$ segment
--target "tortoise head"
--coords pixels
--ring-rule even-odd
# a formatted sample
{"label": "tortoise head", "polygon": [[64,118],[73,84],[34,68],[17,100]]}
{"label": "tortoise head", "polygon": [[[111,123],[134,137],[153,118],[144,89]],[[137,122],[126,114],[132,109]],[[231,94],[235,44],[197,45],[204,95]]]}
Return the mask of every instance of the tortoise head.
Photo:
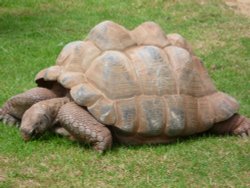
{"label": "tortoise head", "polygon": [[39,107],[39,109],[34,106],[36,105],[34,105],[24,113],[21,124],[20,129],[22,138],[26,141],[32,140],[31,139],[41,135],[48,129],[51,124],[51,119],[47,116],[45,112],[43,112]]}

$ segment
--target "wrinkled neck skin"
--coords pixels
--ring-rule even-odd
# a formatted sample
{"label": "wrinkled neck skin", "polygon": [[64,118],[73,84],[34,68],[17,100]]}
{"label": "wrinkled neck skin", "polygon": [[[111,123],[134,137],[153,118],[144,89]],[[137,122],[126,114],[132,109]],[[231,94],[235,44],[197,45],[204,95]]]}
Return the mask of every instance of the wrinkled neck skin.
{"label": "wrinkled neck skin", "polygon": [[64,87],[59,83],[55,81],[46,81],[42,79],[40,80],[35,81],[37,82],[37,86],[39,87],[46,88],[50,90],[58,97],[62,97],[66,96],[67,93],[69,93],[69,89],[68,89]]}

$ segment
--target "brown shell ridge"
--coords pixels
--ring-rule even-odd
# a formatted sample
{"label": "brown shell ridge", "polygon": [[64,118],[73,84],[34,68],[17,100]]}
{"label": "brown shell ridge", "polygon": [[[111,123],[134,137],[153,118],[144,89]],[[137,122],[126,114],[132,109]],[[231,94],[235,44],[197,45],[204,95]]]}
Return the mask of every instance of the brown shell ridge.
{"label": "brown shell ridge", "polygon": [[[94,59],[91,60],[92,62],[97,58],[105,52],[103,50],[98,47],[100,46],[97,46],[95,42],[91,40],[88,39],[84,41],[92,43],[92,45],[96,47],[101,53],[97,55]],[[90,68],[92,65],[91,63],[85,71],[84,74],[86,74],[86,73]]]}
{"label": "brown shell ridge", "polygon": [[59,60],[55,63],[59,65],[59,66],[64,65],[64,64],[67,60],[68,58],[69,60],[70,55],[65,56],[62,60],[61,58],[60,63]]}
{"label": "brown shell ridge", "polygon": [[167,106],[167,102],[166,97],[162,96],[162,98],[164,102],[164,118],[165,116],[164,120],[164,124],[163,128],[162,135],[166,135],[166,134],[168,127],[167,128],[168,116],[169,112]]}
{"label": "brown shell ridge", "polygon": [[139,45],[153,45],[161,48],[166,46],[169,45],[169,41],[167,40],[166,35],[162,28],[156,23],[151,21],[147,21],[139,25],[129,32],[131,32],[132,39]]}
{"label": "brown shell ridge", "polygon": [[163,137],[165,134],[166,129],[167,125],[166,127],[167,123],[167,117],[168,119],[167,114],[167,105],[166,100],[164,96],[159,97],[162,98],[163,102],[164,100],[163,111],[164,118],[163,121],[163,125],[164,125],[162,129],[161,134]]}
{"label": "brown shell ridge", "polygon": [[[195,114],[195,115],[197,118],[198,124],[197,125],[197,129],[196,133],[202,132],[203,131],[203,127],[205,126],[203,122],[202,121],[201,115],[199,111],[200,111],[199,107],[200,107],[199,101],[200,103],[199,99],[196,98],[197,104],[197,110]],[[209,107],[210,106],[206,107],[209,108]]]}
{"label": "brown shell ridge", "polygon": [[[92,80],[87,77],[89,76],[86,76],[88,74],[89,70],[91,70],[92,67],[94,67],[94,63],[91,63],[91,64],[88,68],[85,73],[84,72],[87,81],[89,83],[94,87],[101,92],[99,88],[97,86]],[[92,60],[92,62],[96,62],[95,61],[99,56],[103,55],[105,51],[101,51],[101,54]]]}
{"label": "brown shell ridge", "polygon": [[[184,96],[191,97],[199,99],[204,97],[208,97],[212,96],[217,93],[221,93],[225,94],[224,93],[219,91],[216,91],[214,92],[204,96],[201,96],[197,97],[192,95],[186,94],[166,94],[161,96],[159,95],[154,94],[150,95],[141,94],[136,96],[137,98],[140,97],[163,97],[174,96],[179,95]],[[125,100],[134,98],[134,95],[133,97],[129,97],[124,99],[114,99],[116,100],[111,99],[104,95],[104,97],[111,101],[120,100]]]}
{"label": "brown shell ridge", "polygon": [[[196,105],[189,105],[189,100],[185,100],[184,102],[185,108],[184,106],[185,118],[185,126],[183,130],[180,135],[191,135],[201,131],[198,129],[202,126],[202,122],[200,121],[199,120],[200,114],[199,116],[198,102],[197,98],[192,96],[191,97],[191,98],[195,104]],[[191,116],[188,115],[188,112],[192,110],[196,112],[195,113],[191,113],[195,119],[193,119],[197,121],[195,122],[190,123]],[[191,106],[193,106],[193,108],[191,110],[187,108]],[[187,99],[185,96],[184,99]],[[189,95],[188,97],[190,97]]]}
{"label": "brown shell ridge", "polygon": [[136,121],[136,126],[135,128],[136,132],[136,136],[138,134],[139,124],[140,126],[139,121],[139,117],[141,117],[141,113],[139,109],[139,97],[137,97],[139,96],[135,97],[135,106],[137,114]]}
{"label": "brown shell ridge", "polygon": [[135,67],[136,67],[134,63],[133,62],[132,58],[130,58],[130,56],[126,53],[126,49],[124,52],[124,53],[129,60],[130,60],[128,64],[129,64],[130,67],[133,72],[134,76],[135,76],[137,81],[136,81],[139,87],[140,95],[143,94],[144,94],[144,92],[142,86],[142,81],[139,76],[135,70],[136,70]]}
{"label": "brown shell ridge", "polygon": [[[176,88],[176,92],[178,92],[175,94],[180,94],[179,83],[177,78],[177,74],[173,74],[174,79]],[[168,61],[172,71],[175,72],[174,66],[172,61],[171,61],[168,53],[164,50],[163,51],[168,59]],[[164,46],[163,50],[165,48]]]}
{"label": "brown shell ridge", "polygon": [[97,48],[102,52],[104,51],[93,41],[89,39],[87,39],[83,41],[90,42]]}
{"label": "brown shell ridge", "polygon": [[[138,46],[149,46],[149,44],[144,44],[147,39],[148,38],[143,38],[145,39],[141,42],[143,43],[139,45],[137,44],[133,46],[128,47],[127,49],[132,47],[136,46],[140,47]],[[164,48],[170,45],[171,44],[166,44],[165,46],[161,46],[157,44],[155,44],[153,45],[159,48]],[[143,28],[142,28],[145,33],[146,33],[146,30]],[[147,22],[142,23],[141,25],[145,23]],[[131,35],[132,37],[132,34],[130,34]],[[129,32],[131,33],[131,31]]]}
{"label": "brown shell ridge", "polygon": [[171,45],[180,47],[185,49],[191,53],[193,56],[194,54],[194,53],[191,46],[183,36],[177,33],[170,33],[166,35],[167,38]]}
{"label": "brown shell ridge", "polygon": [[[205,67],[203,63],[197,56],[193,55],[192,56],[192,60],[194,63],[194,65],[200,75],[200,79],[201,81],[202,87],[207,89],[209,88],[211,89],[206,91],[204,96],[211,94],[212,94],[216,91],[217,91],[215,84],[214,85],[213,81],[209,75],[208,72]],[[207,81],[205,80],[209,80],[209,82]]]}

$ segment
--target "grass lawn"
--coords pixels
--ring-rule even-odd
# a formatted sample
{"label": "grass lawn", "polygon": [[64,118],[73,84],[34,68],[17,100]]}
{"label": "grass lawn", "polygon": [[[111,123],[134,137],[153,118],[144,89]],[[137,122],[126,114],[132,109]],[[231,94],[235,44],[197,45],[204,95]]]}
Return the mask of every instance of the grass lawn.
{"label": "grass lawn", "polygon": [[[36,73],[43,68],[54,64],[56,58],[63,46],[71,41],[84,39],[91,28],[101,21],[109,19],[121,24],[130,29],[145,21],[150,20],[158,22],[167,33],[177,32],[184,36],[192,45],[197,55],[202,58],[218,89],[228,93],[236,98],[241,105],[240,112],[250,118],[250,19],[235,13],[220,0],[187,0],[183,1],[169,0],[128,0],[124,1],[108,0],[18,0],[0,0],[0,106],[10,97],[35,86],[33,79]],[[128,147],[117,145],[103,156],[97,154],[87,146],[83,146],[51,134],[47,134],[38,140],[26,143],[21,138],[17,129],[13,127],[8,127],[0,123],[0,187],[158,187],[250,187],[250,141],[236,137],[223,137],[208,135],[195,136],[171,145]]]}

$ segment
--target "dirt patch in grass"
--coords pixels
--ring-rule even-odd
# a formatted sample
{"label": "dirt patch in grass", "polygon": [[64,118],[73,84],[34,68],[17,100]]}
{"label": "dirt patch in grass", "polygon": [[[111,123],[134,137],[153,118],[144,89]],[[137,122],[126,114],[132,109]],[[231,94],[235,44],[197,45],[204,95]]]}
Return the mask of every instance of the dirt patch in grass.
{"label": "dirt patch in grass", "polygon": [[6,179],[5,174],[3,171],[3,170],[0,169],[0,182],[4,181]]}
{"label": "dirt patch in grass", "polygon": [[235,12],[243,14],[249,17],[250,17],[250,1],[248,0],[225,0],[225,3],[234,10],[235,10]]}
{"label": "dirt patch in grass", "polygon": [[34,12],[29,8],[12,8],[0,7],[0,15],[9,14],[13,15],[14,16],[30,16],[34,15]]}

